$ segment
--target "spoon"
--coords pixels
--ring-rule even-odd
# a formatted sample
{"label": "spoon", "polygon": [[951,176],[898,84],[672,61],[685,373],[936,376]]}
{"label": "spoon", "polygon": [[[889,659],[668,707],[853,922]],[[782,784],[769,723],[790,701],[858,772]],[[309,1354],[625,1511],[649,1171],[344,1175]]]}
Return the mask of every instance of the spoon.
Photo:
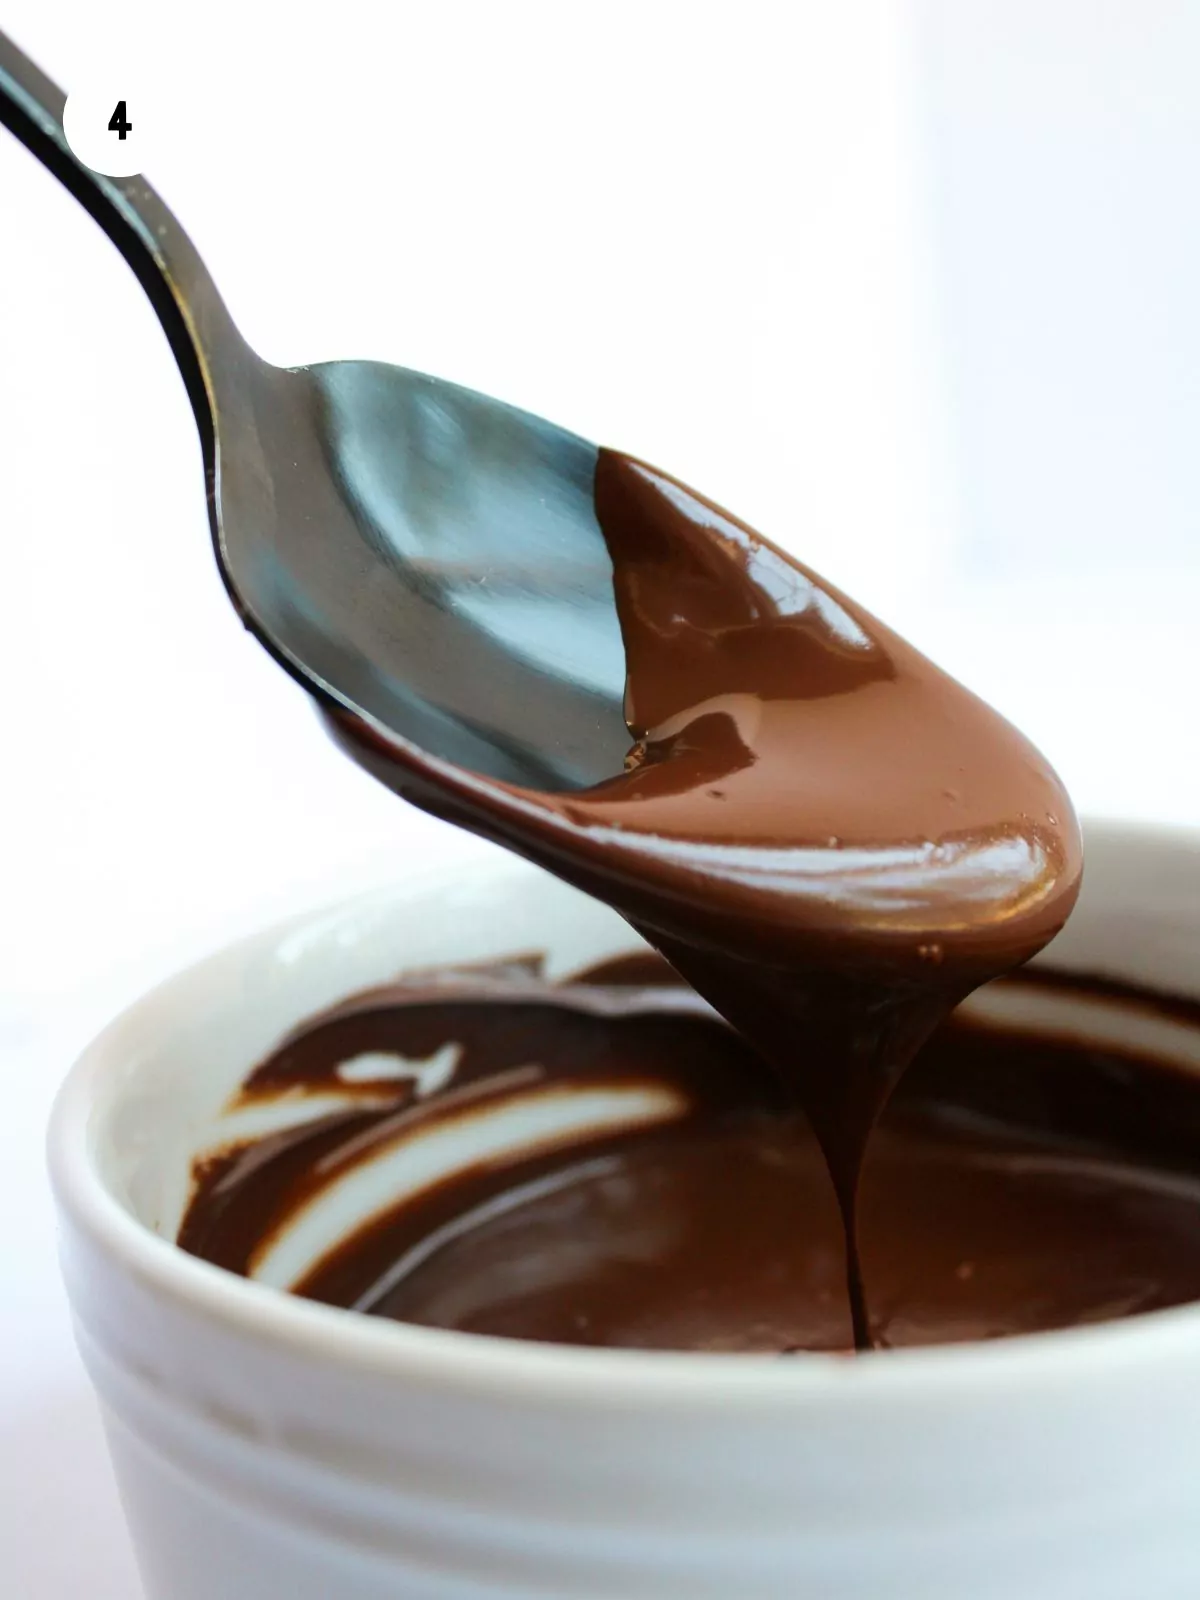
{"label": "spoon", "polygon": [[703,951],[786,966],[845,967],[892,983],[944,964],[941,987],[960,987],[1028,957],[1061,925],[1079,884],[1078,834],[1068,798],[1046,761],[1006,722],[864,610],[742,523],[668,476],[479,393],[395,366],[360,360],[281,370],[256,356],[236,328],[192,242],[143,180],[102,177],[77,161],[63,134],[64,95],[0,33],[0,118],[73,193],[121,249],[157,311],[186,384],[201,437],[215,550],[227,588],[246,625],[323,707],[335,735],[362,764],[409,799],[522,853],[606,900],[661,943],[701,947],[683,966],[704,991],[723,990]]}
{"label": "spoon", "polygon": [[729,514],[667,475],[474,392],[398,368],[363,361],[281,370],[257,358],[236,329],[189,239],[142,180],[109,180],[79,165],[63,138],[63,95],[0,35],[0,116],[102,224],[135,271],[162,321],[192,401],[203,445],[211,525],[224,581],[248,627],[323,706],[336,737],[362,765],[410,800],[528,857],[618,909],[771,1062],[807,1112],[826,1154],[846,1225],[848,1283],[856,1345],[870,1344],[869,1316],[855,1246],[855,1194],[866,1138],[896,1080],[924,1038],[969,989],[1035,954],[1062,925],[1079,890],[1079,829],[1057,775],[1015,729],[855,603]]}
{"label": "spoon", "polygon": [[111,178],[89,170],[74,156],[63,132],[64,93],[0,33],[0,119],[88,210],[131,266],[163,325],[191,401],[202,445],[210,522],[221,574],[242,620],[270,652],[323,706],[383,738],[494,779],[551,791],[587,785],[619,770],[630,741],[622,713],[625,668],[609,558],[591,501],[598,450],[567,430],[463,387],[384,363],[352,360],[283,370],[258,357],[238,331],[192,242],[157,195],[141,178]]}

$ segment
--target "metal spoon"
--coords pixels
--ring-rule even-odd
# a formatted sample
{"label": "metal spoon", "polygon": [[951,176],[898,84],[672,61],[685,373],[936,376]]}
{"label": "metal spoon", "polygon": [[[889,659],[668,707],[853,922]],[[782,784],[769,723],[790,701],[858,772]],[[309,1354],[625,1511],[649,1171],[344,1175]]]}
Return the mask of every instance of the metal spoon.
{"label": "metal spoon", "polygon": [[191,240],[147,183],[95,174],[74,156],[63,133],[64,94],[0,33],[0,119],[91,213],[130,264],[158,314],[185,382],[200,433],[213,538],[224,582],[246,625],[296,679],[330,710],[348,712],[381,737],[492,778],[550,791],[587,785],[619,771],[631,740],[622,715],[625,662],[612,588],[612,565],[592,506],[596,447],[551,423],[462,387],[391,365],[357,360],[281,370],[258,357],[238,332]]}

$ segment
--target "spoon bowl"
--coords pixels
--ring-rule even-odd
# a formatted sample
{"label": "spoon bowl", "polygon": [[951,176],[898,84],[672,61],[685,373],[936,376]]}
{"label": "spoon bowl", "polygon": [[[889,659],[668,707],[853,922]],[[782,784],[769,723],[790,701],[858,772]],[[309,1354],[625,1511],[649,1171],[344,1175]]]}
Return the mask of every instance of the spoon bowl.
{"label": "spoon bowl", "polygon": [[382,363],[349,361],[286,371],[257,362],[254,429],[217,398],[214,533],[225,579],[250,627],[312,692],[358,720],[444,761],[502,781],[551,792],[586,786],[619,771],[630,740],[622,714],[625,663],[610,561],[593,506],[596,447],[550,423],[457,385]]}

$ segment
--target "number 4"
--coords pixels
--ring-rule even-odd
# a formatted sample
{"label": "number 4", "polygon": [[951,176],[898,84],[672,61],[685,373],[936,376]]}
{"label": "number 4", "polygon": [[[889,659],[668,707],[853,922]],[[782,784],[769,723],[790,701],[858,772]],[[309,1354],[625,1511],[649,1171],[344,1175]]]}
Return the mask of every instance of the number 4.
{"label": "number 4", "polygon": [[117,133],[120,140],[124,142],[133,125],[127,121],[127,104],[125,100],[121,100],[117,104],[107,125],[109,130]]}

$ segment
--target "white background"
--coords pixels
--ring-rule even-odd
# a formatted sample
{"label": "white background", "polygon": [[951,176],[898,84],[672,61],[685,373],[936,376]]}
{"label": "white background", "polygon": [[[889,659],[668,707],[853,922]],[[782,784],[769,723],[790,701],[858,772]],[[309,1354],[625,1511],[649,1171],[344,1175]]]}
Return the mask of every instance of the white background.
{"label": "white background", "polygon": [[[64,86],[111,71],[142,82],[155,155],[146,169],[191,232],[252,344],[285,365],[350,355],[392,359],[490,391],[689,477],[853,591],[1024,726],[1059,766],[1083,808],[1199,823],[1200,541],[1200,6],[1193,0],[741,0],[737,6],[652,0],[294,5],[209,0],[201,9],[70,0],[5,0],[0,22]],[[237,628],[211,564],[195,431],[163,337],[132,276],[96,227],[12,139],[0,134],[0,1064],[0,1567],[14,1596],[125,1600],[134,1585],[55,1279],[39,1143],[48,1100],[77,1042],[139,984],[246,921],[394,862],[484,849],[400,805],[332,752],[300,693]]]}

